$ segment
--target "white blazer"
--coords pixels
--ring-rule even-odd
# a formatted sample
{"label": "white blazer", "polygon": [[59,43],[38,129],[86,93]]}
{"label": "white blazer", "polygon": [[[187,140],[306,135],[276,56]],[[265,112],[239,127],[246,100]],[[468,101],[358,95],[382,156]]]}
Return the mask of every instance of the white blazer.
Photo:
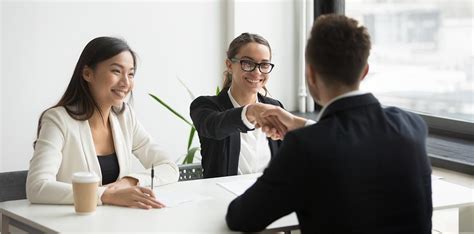
{"label": "white blazer", "polygon": [[[100,167],[95,148],[90,127],[88,121],[79,121],[70,117],[64,107],[56,107],[45,112],[41,121],[41,129],[36,144],[34,154],[31,160],[26,185],[27,198],[33,203],[73,204],[73,197],[71,181],[73,173],[83,171],[95,172],[102,179]],[[120,169],[119,178],[129,176],[138,179],[141,186],[147,186],[151,184],[150,169],[153,163],[155,167],[155,185],[159,185],[176,182],[179,176],[179,171],[175,163],[169,159],[168,155],[156,144],[152,140],[137,120],[132,109],[127,104],[124,112],[120,114],[110,113],[109,118],[117,157]],[[131,173],[132,153],[148,171],[138,173]],[[100,199],[106,188],[101,183],[98,192],[98,205],[102,203]]]}

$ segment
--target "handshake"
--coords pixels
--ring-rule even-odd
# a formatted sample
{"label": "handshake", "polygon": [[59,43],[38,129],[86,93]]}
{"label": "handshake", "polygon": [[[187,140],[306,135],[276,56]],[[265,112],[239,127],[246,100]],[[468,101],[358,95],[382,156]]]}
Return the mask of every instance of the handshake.
{"label": "handshake", "polygon": [[264,133],[269,137],[274,140],[282,140],[287,132],[298,128],[305,127],[307,120],[303,118],[294,115],[290,113],[282,108],[278,106],[268,104],[258,103],[247,105],[246,117],[251,123],[255,124],[255,128],[261,128]]}

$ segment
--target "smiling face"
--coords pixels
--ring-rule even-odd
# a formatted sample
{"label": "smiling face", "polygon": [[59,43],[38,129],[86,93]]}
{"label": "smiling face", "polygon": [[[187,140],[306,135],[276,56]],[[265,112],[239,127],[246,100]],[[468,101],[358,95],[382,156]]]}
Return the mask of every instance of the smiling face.
{"label": "smiling face", "polygon": [[134,80],[133,80],[135,71],[134,64],[134,59],[130,51],[125,51],[111,58],[98,63],[94,69],[87,67],[84,68],[83,73],[83,77],[88,83],[92,96],[101,109],[108,109],[114,106],[121,106],[125,98],[133,88],[134,84]]}
{"label": "smiling face", "polygon": [[[258,66],[252,71],[248,72],[243,70],[241,66],[249,66],[247,61],[257,63],[270,63],[271,56],[269,48],[266,46],[255,42],[251,42],[241,47],[237,55],[233,59],[233,61],[227,60],[226,63],[228,72],[232,74],[232,80],[231,89],[239,93],[244,93],[248,95],[255,95],[265,85],[269,78],[269,74],[265,74],[261,73]],[[263,71],[263,64],[261,68]]]}

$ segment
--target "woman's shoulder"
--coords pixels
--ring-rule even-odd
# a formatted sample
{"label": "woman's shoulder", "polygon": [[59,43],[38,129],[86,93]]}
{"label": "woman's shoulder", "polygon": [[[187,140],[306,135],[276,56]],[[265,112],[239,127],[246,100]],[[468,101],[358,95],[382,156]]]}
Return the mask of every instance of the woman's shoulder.
{"label": "woman's shoulder", "polygon": [[72,124],[72,123],[77,121],[70,116],[64,106],[60,106],[56,107],[50,108],[45,111],[41,117],[41,121],[42,123],[49,122],[56,124],[54,125],[62,126],[66,126]]}
{"label": "woman's shoulder", "polygon": [[51,117],[51,118],[55,117],[64,118],[64,116],[69,116],[65,107],[63,106],[59,106],[51,108],[50,108],[45,111],[43,115],[43,119],[45,117]]}
{"label": "woman's shoulder", "polygon": [[212,104],[219,105],[218,95],[210,95],[208,96],[199,96],[192,101],[191,106],[191,107],[195,107],[200,106],[207,104]]}
{"label": "woman's shoulder", "polygon": [[266,96],[259,94],[258,93],[259,99],[260,101],[267,104],[270,104],[282,107],[283,109],[283,106],[281,102],[276,99],[275,99],[271,97]]}

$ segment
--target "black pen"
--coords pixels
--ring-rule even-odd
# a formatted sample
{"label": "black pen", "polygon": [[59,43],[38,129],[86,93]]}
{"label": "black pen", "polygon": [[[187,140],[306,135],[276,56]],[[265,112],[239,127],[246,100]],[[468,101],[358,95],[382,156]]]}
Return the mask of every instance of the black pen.
{"label": "black pen", "polygon": [[154,174],[154,166],[152,163],[151,174],[151,190],[153,190],[153,186]]}

